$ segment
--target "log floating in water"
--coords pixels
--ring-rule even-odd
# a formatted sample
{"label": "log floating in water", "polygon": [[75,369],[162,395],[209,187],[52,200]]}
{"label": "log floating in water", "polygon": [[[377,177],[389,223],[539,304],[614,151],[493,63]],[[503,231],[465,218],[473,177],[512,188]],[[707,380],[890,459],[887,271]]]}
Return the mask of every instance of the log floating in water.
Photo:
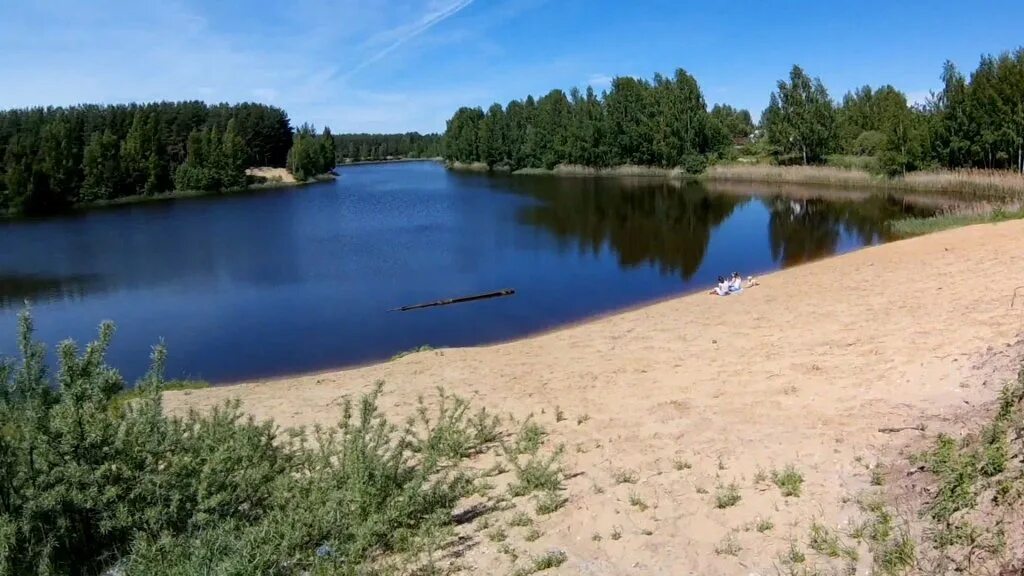
{"label": "log floating in water", "polygon": [[405,306],[389,310],[389,312],[400,311],[406,311],[424,308],[449,305],[506,296],[515,295],[515,289],[506,289],[499,291],[469,296],[440,300],[432,302]]}

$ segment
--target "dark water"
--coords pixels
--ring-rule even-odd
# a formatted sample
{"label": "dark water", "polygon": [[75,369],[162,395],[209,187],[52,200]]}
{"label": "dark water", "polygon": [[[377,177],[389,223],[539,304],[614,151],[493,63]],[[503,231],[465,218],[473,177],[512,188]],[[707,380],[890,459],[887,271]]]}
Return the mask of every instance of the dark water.
{"label": "dark water", "polygon": [[[318,370],[381,359],[418,345],[458,346],[512,338],[654,299],[710,286],[720,273],[757,274],[883,241],[886,221],[915,210],[895,199],[875,196],[839,201],[785,199],[752,185],[709,188],[657,180],[515,177],[451,173],[434,163],[342,167],[338,181],[292,190],[134,206],[51,220],[0,224],[0,354],[14,353],[16,317],[25,299],[32,300],[39,338],[51,345],[66,337],[87,342],[102,319],[115,319],[119,329],[109,359],[131,380],[145,372],[150,346],[163,339],[170,349],[169,375],[227,381]],[[386,312],[400,305],[515,287],[514,297],[404,313]]]}

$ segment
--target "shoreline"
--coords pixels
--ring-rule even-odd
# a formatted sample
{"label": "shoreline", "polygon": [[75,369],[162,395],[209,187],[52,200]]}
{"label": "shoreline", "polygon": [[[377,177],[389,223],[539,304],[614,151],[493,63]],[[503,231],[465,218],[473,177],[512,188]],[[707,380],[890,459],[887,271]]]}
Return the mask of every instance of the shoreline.
{"label": "shoreline", "polygon": [[[416,414],[420,395],[433,399],[437,385],[503,417],[532,418],[545,429],[551,446],[563,444],[567,503],[561,511],[534,519],[542,535],[525,547],[529,553],[557,547],[567,552],[569,571],[600,565],[596,574],[630,573],[640,564],[645,572],[718,574],[771,573],[772,563],[797,539],[804,542],[813,525],[844,526],[858,521],[857,495],[873,487],[873,469],[895,459],[917,436],[885,433],[880,427],[920,424],[933,433],[962,434],[964,410],[987,409],[1016,369],[1022,350],[1019,312],[1007,312],[1011,289],[990,290],[988,279],[1011,266],[1024,246],[1024,220],[963,228],[871,247],[761,276],[759,286],[736,297],[716,298],[698,293],[674,297],[538,335],[493,345],[425,351],[365,367],[163,394],[170,413],[211,409],[230,399],[239,399],[243,412],[283,428],[337,422],[342,401],[370,390],[376,381],[385,381],[382,408],[395,422]],[[501,573],[504,560],[493,544],[483,540],[463,558],[472,572]],[[791,499],[757,477],[792,465],[803,477],[802,495]],[[726,509],[714,504],[721,487],[733,485],[741,497]],[[741,543],[737,556],[715,554],[715,546],[730,536]],[[770,519],[778,529],[765,534],[741,528],[759,519]],[[642,480],[624,484],[615,478],[624,469]],[[622,539],[591,539],[590,533],[617,533]],[[468,524],[457,528],[468,538],[480,538]],[[635,508],[634,499],[650,503],[650,510]]]}
{"label": "shoreline", "polygon": [[108,200],[73,205],[67,211],[43,216],[5,215],[0,215],[0,221],[16,222],[18,221],[57,218],[64,216],[74,216],[96,211],[177,200],[241,196],[262,192],[288,188],[295,188],[337,180],[338,176],[333,174],[323,174],[306,181],[278,182],[267,182],[249,185],[244,189],[240,189],[229,191],[176,191],[148,196],[144,195],[134,195]]}
{"label": "shoreline", "polygon": [[521,176],[610,177],[644,177],[689,180],[709,182],[739,182],[757,184],[795,184],[825,186],[837,188],[865,188],[903,193],[917,192],[961,200],[979,200],[1012,199],[1024,196],[1024,175],[1003,171],[965,170],[961,171],[927,171],[911,172],[904,176],[890,177],[872,174],[862,170],[829,166],[785,166],[733,163],[712,165],[700,174],[690,174],[679,168],[663,168],[654,166],[624,165],[605,167],[559,164],[552,169],[536,168],[525,168],[512,171],[500,165],[492,168],[481,162],[467,163],[445,161],[445,167],[451,170],[469,172],[488,172]]}
{"label": "shoreline", "polygon": [[429,158],[401,158],[381,160],[370,160],[348,161],[343,161],[338,164],[338,167],[353,166],[365,165],[384,164],[406,163],[417,162],[443,162],[443,159],[439,157],[433,157]]}

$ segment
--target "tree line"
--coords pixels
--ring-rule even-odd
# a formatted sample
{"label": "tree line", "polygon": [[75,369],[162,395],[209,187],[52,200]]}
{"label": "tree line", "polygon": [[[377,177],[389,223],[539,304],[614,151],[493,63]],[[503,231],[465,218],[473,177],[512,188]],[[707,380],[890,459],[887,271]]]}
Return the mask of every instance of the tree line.
{"label": "tree line", "polygon": [[[293,143],[293,132],[287,114],[280,108],[255,103],[209,105],[194,100],[189,102],[37,108],[0,111],[0,214],[50,214],[78,205],[138,195],[154,195],[179,190],[218,191],[245,187],[247,166],[285,166]],[[324,162],[317,162],[310,169],[323,171]],[[310,136],[300,132],[300,141]]]}
{"label": "tree line", "polygon": [[442,137],[438,134],[421,134],[417,132],[396,134],[373,134],[359,133],[334,135],[338,161],[372,161],[402,158],[436,158],[442,156]]}
{"label": "tree line", "polygon": [[487,109],[462,107],[447,122],[444,157],[450,162],[484,162],[490,169],[499,166],[514,170],[525,168],[552,168],[558,164],[574,164],[595,167],[630,164],[683,168],[695,174],[731,147],[734,138],[748,136],[753,130],[749,112],[736,110],[730,107],[717,107],[709,112],[697,80],[680,68],[672,77],[657,75],[651,81],[628,77],[614,78],[609,90],[598,94],[589,86],[584,93],[575,87],[567,94],[558,88],[538,99],[513,100],[505,106],[495,103]]}
{"label": "tree line", "polygon": [[735,147],[752,136],[754,153],[769,155],[778,163],[816,164],[835,154],[860,156],[890,175],[931,168],[972,168],[1024,170],[1024,48],[994,56],[986,55],[968,77],[947,61],[941,75],[943,86],[922,104],[909,103],[905,94],[890,85],[858,88],[836,103],[823,83],[796,65],[777,85],[756,127],[749,112],[718,104],[708,110],[696,79],[679,69],[672,78],[656,75],[652,81],[628,77],[615,78],[608,92],[572,89],[568,95],[557,88],[539,99],[512,100],[504,107],[496,103],[487,109],[462,107],[449,119],[444,136],[444,158],[451,162],[484,163],[490,168],[552,168],[559,163],[600,167],[627,164],[682,168],[693,173],[701,172],[707,163],[737,155]]}
{"label": "tree line", "polygon": [[762,117],[762,128],[771,153],[782,162],[814,163],[824,160],[827,155],[838,153],[877,157],[882,169],[891,174],[930,168],[960,169],[965,168],[1006,169],[1024,172],[1024,48],[997,56],[983,55],[977,68],[967,77],[950,61],[945,62],[941,76],[943,87],[921,104],[911,105],[903,93],[888,84],[876,89],[866,86],[846,94],[840,103],[833,102],[820,79],[810,77],[798,66],[794,66],[787,80],[780,80]]}

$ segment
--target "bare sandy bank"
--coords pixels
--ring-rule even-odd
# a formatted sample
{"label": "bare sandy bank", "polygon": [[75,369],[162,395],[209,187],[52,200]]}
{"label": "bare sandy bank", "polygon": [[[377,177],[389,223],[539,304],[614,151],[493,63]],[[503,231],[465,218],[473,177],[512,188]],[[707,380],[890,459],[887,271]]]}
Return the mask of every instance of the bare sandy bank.
{"label": "bare sandy bank", "polygon": [[[759,287],[725,299],[695,294],[531,338],[493,346],[418,353],[393,362],[319,375],[168,394],[165,401],[172,410],[209,407],[234,396],[257,418],[273,418],[284,427],[335,421],[341,397],[368,390],[376,379],[387,382],[382,406],[399,418],[412,412],[419,394],[430,395],[437,385],[470,398],[473,404],[523,417],[532,411],[556,441],[566,443],[568,506],[536,521],[543,536],[530,543],[513,533],[509,542],[525,554],[564,549],[569,560],[552,574],[771,574],[790,542],[805,540],[812,520],[836,527],[857,513],[848,498],[870,485],[869,467],[901,450],[917,432],[881,433],[879,427],[924,424],[932,431],[961,432],[968,411],[991,400],[1017,366],[1023,302],[1009,308],[1014,285],[1024,284],[1019,258],[1024,251],[1024,220],[959,229],[872,248],[762,277]],[[461,560],[471,574],[507,573],[510,565],[497,544],[466,526],[471,545]],[[802,497],[785,499],[772,484],[754,481],[759,469],[769,471],[792,463],[806,477]],[[715,508],[716,487],[735,482],[742,500],[725,509]],[[617,484],[612,477],[620,468],[636,471],[637,484]],[[734,555],[714,552],[730,533],[738,546]],[[766,518],[775,526],[762,533],[752,527]],[[559,406],[568,418],[556,423],[553,407]],[[640,498],[650,507],[642,511],[628,500]]]}

